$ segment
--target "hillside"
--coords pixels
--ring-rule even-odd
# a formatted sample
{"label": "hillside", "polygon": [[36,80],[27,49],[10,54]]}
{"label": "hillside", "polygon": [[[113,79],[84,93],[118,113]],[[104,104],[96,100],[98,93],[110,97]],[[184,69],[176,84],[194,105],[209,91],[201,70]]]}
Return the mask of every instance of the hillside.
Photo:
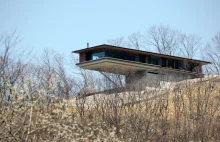
{"label": "hillside", "polygon": [[179,82],[170,88],[160,88],[143,91],[130,91],[108,94],[99,94],[79,99],[74,99],[66,100],[55,97],[51,98],[52,103],[45,102],[45,97],[36,92],[36,99],[30,99],[26,98],[15,100],[12,105],[5,102],[1,103],[0,112],[0,141],[85,141],[124,141],[128,142],[137,141],[143,142],[148,141],[219,141],[220,125],[220,81],[219,76],[207,79],[199,80],[190,80],[183,82]]}

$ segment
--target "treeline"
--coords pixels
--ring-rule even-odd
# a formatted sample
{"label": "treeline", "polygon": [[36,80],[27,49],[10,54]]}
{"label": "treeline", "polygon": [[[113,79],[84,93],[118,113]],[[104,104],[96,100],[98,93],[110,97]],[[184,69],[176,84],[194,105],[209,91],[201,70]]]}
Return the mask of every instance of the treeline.
{"label": "treeline", "polygon": [[201,37],[194,34],[187,34],[176,29],[171,28],[168,26],[159,25],[155,25],[145,30],[147,31],[133,33],[127,36],[123,36],[115,39],[108,40],[107,42],[110,44],[118,46],[127,47],[135,49],[139,49],[144,50],[155,52],[163,54],[178,56],[189,58],[198,58],[203,60],[207,60],[213,63],[211,66],[208,66],[208,71],[206,67],[206,73],[217,74],[219,74],[219,65],[220,39],[220,32],[218,32],[212,37],[210,37],[210,41],[204,44]]}

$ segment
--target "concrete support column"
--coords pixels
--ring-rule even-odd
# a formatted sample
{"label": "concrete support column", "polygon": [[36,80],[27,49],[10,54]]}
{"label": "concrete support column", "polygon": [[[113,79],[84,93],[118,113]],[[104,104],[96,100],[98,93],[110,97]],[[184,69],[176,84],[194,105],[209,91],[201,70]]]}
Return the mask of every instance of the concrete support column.
{"label": "concrete support column", "polygon": [[195,71],[198,73],[202,73],[202,65],[200,64],[196,66],[194,70]]}

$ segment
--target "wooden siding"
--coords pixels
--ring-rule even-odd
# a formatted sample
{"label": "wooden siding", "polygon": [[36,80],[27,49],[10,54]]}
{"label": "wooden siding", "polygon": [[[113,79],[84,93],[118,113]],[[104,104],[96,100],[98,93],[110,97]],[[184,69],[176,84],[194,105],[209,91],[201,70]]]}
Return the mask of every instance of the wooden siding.
{"label": "wooden siding", "polygon": [[80,55],[80,63],[83,62],[87,61],[86,60],[86,53],[80,53],[79,57]]}

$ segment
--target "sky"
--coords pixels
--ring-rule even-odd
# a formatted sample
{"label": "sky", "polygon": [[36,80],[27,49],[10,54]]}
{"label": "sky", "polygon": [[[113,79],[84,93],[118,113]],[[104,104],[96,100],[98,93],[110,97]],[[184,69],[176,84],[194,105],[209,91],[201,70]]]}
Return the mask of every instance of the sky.
{"label": "sky", "polygon": [[220,31],[220,0],[107,0],[58,0],[0,0],[0,34],[5,33],[9,33],[15,30],[21,40],[22,47],[33,48],[36,54],[40,54],[46,48],[52,49],[66,56],[70,55],[71,51],[83,48],[85,48],[88,41],[92,47],[93,46],[103,44],[108,40],[117,38],[123,36],[127,36],[134,32],[145,32],[150,27],[154,25],[164,25],[181,31],[188,34],[195,34],[201,37],[204,43],[210,40],[214,34]]}

